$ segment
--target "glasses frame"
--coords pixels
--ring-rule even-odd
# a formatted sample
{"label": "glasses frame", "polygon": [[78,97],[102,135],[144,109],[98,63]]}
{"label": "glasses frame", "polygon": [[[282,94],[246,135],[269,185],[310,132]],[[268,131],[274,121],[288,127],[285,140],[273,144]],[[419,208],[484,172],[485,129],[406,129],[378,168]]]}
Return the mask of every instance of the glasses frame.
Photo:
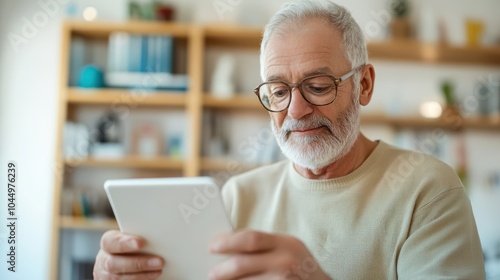
{"label": "glasses frame", "polygon": [[[287,110],[291,104],[293,88],[297,88],[302,96],[309,104],[316,106],[325,106],[333,103],[336,99],[338,92],[338,88],[339,84],[350,78],[357,71],[363,68],[366,65],[361,65],[354,68],[339,78],[333,76],[328,74],[319,74],[306,77],[301,80],[297,83],[289,83],[281,80],[271,81],[264,82],[258,85],[253,91],[257,96],[261,104],[267,111],[272,112],[281,112]],[[334,82],[335,88],[335,96],[332,101],[324,104],[315,104],[307,99],[301,88],[303,81],[316,77],[326,77],[330,78]],[[284,109],[280,110],[272,110],[267,108],[263,103],[260,96],[260,88],[265,85],[270,83],[282,83],[288,86],[290,91],[290,95],[288,103]]]}

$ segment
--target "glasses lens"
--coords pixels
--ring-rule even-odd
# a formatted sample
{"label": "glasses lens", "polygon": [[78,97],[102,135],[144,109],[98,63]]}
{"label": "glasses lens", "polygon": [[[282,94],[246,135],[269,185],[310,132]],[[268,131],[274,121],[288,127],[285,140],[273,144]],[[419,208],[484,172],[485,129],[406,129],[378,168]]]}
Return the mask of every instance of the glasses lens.
{"label": "glasses lens", "polygon": [[316,105],[324,105],[330,103],[335,99],[336,95],[336,86],[334,82],[331,77],[327,76],[321,76],[317,77],[314,77],[307,79],[302,82],[301,87],[303,93],[308,101]]}
{"label": "glasses lens", "polygon": [[259,97],[261,102],[266,109],[273,111],[279,111],[284,110],[288,106],[290,95],[290,91],[289,86],[285,84],[280,82],[269,82],[261,85],[259,89]]}

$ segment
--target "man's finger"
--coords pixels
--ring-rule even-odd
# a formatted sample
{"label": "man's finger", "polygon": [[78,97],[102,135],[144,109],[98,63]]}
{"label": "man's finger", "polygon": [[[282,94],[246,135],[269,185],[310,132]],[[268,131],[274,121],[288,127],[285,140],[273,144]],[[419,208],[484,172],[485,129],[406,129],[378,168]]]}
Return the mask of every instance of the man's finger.
{"label": "man's finger", "polygon": [[214,239],[210,244],[210,251],[216,253],[230,254],[243,253],[248,253],[265,251],[274,249],[276,245],[276,239],[274,235],[256,231],[247,230],[233,233],[224,234]]}
{"label": "man's finger", "polygon": [[108,272],[112,274],[116,274],[137,273],[161,271],[164,265],[164,261],[160,257],[149,255],[106,255],[100,264],[103,270]]}
{"label": "man's finger", "polygon": [[209,275],[209,280],[225,280],[240,279],[244,277],[249,277],[253,275],[258,275],[265,270],[265,265],[268,260],[267,256],[263,256],[260,254],[246,254],[242,255],[237,255],[230,258],[222,262],[216,266],[212,269]]}
{"label": "man's finger", "polygon": [[138,236],[124,234],[119,231],[112,230],[105,232],[101,239],[101,248],[105,250],[106,252],[114,254],[136,252],[140,250],[146,243],[144,239]]}
{"label": "man's finger", "polygon": [[105,279],[111,279],[130,280],[153,280],[157,279],[161,275],[161,271],[156,271],[154,272],[137,273],[131,274],[107,274]]}

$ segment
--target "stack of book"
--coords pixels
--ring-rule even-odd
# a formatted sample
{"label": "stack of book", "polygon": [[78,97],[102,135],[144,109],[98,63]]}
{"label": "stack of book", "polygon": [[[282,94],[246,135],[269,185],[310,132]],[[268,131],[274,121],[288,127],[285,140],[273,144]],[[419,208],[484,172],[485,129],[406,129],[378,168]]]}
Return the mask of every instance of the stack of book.
{"label": "stack of book", "polygon": [[105,77],[106,86],[112,87],[154,89],[161,89],[186,91],[188,87],[188,79],[187,75],[173,74],[174,46],[174,38],[170,36],[151,36],[137,35],[120,32],[111,34],[109,38],[108,59],[107,71]]}

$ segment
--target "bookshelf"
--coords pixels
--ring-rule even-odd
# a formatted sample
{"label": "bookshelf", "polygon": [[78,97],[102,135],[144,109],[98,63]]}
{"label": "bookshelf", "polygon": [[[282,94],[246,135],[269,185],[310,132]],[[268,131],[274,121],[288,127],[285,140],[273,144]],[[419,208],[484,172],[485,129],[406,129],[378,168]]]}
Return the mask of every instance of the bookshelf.
{"label": "bookshelf", "polygon": [[461,121],[447,121],[441,118],[435,119],[427,119],[420,117],[393,117],[380,114],[381,115],[377,115],[361,115],[361,122],[364,124],[384,124],[402,128],[439,128],[451,130],[464,129],[480,129],[485,130],[500,131],[500,120],[496,119],[473,117],[475,118],[462,118]]}
{"label": "bookshelf", "polygon": [[162,157],[154,157],[150,158],[137,156],[125,156],[117,159],[102,159],[98,158],[88,157],[83,160],[65,160],[65,165],[73,167],[98,167],[121,168],[153,169],[183,170],[184,161],[180,159],[172,158],[166,156]]}
{"label": "bookshelf", "polygon": [[[82,108],[93,107],[110,107],[116,104],[128,105],[132,113],[137,108],[157,108],[163,110],[182,110],[188,117],[186,128],[190,131],[200,131],[201,85],[202,70],[197,63],[202,57],[203,45],[201,28],[195,26],[169,23],[137,22],[116,23],[112,22],[85,22],[69,21],[64,23],[62,30],[61,47],[59,115],[57,127],[57,139],[56,166],[55,183],[51,265],[47,279],[59,279],[60,268],[61,230],[103,231],[118,228],[117,222],[112,219],[95,219],[61,215],[60,202],[62,198],[62,192],[66,177],[72,177],[71,173],[66,174],[64,170],[71,170],[79,168],[124,169],[171,171],[184,176],[194,176],[198,174],[199,166],[199,135],[194,132],[185,144],[189,153],[182,159],[166,156],[144,157],[129,155],[117,159],[109,158],[79,157],[66,159],[62,152],[64,122],[75,119],[75,112]],[[125,32],[130,34],[147,35],[169,35],[182,42],[187,58],[187,63],[183,66],[190,80],[189,90],[185,92],[163,90],[151,91],[145,91],[114,88],[92,89],[82,89],[68,86],[70,68],[69,61],[71,41],[76,38],[96,42],[106,43],[110,35],[115,32]]]}
{"label": "bookshelf", "polygon": [[262,107],[262,106],[255,95],[234,94],[236,96],[226,99],[222,99],[214,97],[207,93],[203,98],[203,102],[204,106],[208,108],[223,109],[237,110],[244,109],[249,109],[258,111],[262,111],[262,113],[268,113]]}
{"label": "bookshelf", "polygon": [[[167,23],[145,22],[82,22],[68,21],[62,27],[61,49],[59,115],[57,126],[57,147],[62,147],[63,137],[63,128],[66,121],[72,118],[76,109],[94,106],[110,106],[114,104],[135,105],[130,107],[139,107],[182,110],[188,117],[187,126],[190,136],[186,141],[188,153],[185,158],[179,159],[166,156],[147,158],[129,155],[119,159],[105,159],[89,157],[75,160],[66,160],[63,155],[61,149],[57,149],[55,157],[57,161],[55,176],[51,266],[48,279],[58,279],[60,251],[60,231],[64,229],[69,230],[80,230],[101,231],[118,228],[115,220],[97,220],[61,215],[60,210],[61,193],[65,178],[65,168],[93,167],[118,169],[125,168],[148,170],[162,170],[180,172],[184,176],[196,176],[208,171],[226,170],[231,160],[226,158],[210,158],[201,155],[203,120],[203,111],[207,110],[240,112],[245,111],[265,115],[267,114],[252,92],[246,93],[236,93],[233,97],[226,99],[218,99],[209,92],[204,91],[204,66],[206,49],[210,46],[221,46],[227,48],[247,49],[257,52],[261,38],[261,29],[257,28],[213,25],[207,26]],[[69,70],[69,53],[71,40],[76,37],[105,42],[113,32],[119,31],[135,34],[160,35],[170,35],[184,41],[188,59],[185,66],[190,83],[188,92],[166,91],[150,91],[146,94],[134,92],[133,90],[108,88],[91,90],[84,90],[68,86]],[[371,59],[405,60],[428,63],[480,64],[500,66],[500,47],[476,48],[424,44],[413,41],[370,42],[368,48]],[[394,117],[383,115],[362,115],[362,124],[383,124],[396,127],[457,129],[451,124],[441,119],[432,120],[415,117]],[[500,131],[500,120],[475,118],[463,120],[459,128]],[[258,164],[240,164],[241,170],[247,170],[258,166]]]}
{"label": "bookshelf", "polygon": [[119,228],[117,222],[113,219],[91,219],[79,217],[65,216],[61,216],[59,222],[60,228],[67,229],[81,230],[96,231],[103,231],[117,229]]}
{"label": "bookshelf", "polygon": [[154,91],[146,93],[138,92],[132,90],[114,89],[83,90],[78,88],[69,88],[66,94],[68,103],[74,105],[110,105],[115,103],[120,104],[127,104],[131,105],[135,104],[145,106],[153,106],[176,107],[182,108],[186,105],[187,99],[184,92],[166,91]]}
{"label": "bookshelf", "polygon": [[418,62],[436,64],[464,64],[485,65],[496,66],[500,65],[500,46],[490,47],[484,47],[458,46],[434,43],[423,43],[412,40],[390,40],[381,42],[370,42],[368,45],[368,50],[370,57],[375,59],[396,60],[401,60]]}

